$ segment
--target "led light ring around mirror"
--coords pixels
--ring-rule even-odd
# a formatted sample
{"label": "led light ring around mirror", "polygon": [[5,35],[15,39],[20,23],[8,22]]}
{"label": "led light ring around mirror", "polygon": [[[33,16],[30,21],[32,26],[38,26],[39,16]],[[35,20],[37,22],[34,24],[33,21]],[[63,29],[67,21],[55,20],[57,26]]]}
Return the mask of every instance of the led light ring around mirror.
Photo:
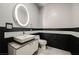
{"label": "led light ring around mirror", "polygon": [[[25,5],[21,4],[17,4],[15,8],[14,15],[16,20],[20,26],[27,26],[29,22],[29,13]],[[24,7],[26,11],[27,15],[27,20],[25,24],[23,24],[19,21],[18,14],[18,10],[20,7]]]}

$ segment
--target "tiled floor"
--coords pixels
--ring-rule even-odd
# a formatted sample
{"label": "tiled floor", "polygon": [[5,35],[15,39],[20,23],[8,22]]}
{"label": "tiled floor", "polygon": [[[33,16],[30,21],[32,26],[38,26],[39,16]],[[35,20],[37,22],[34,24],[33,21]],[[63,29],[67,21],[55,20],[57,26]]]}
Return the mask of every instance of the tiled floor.
{"label": "tiled floor", "polygon": [[71,53],[70,52],[59,49],[47,46],[47,47],[46,51],[42,53],[42,52],[38,55],[71,55]]}

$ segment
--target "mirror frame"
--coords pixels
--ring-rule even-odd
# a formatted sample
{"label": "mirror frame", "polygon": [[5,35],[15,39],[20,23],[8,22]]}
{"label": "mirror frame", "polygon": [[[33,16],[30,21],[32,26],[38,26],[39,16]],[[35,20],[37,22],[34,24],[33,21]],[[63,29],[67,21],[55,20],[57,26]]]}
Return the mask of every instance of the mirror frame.
{"label": "mirror frame", "polygon": [[[28,10],[24,4],[17,4],[14,9],[13,16],[15,20],[16,21],[17,21],[20,26],[24,27],[28,25],[29,23],[29,14]],[[21,5],[24,9],[25,8],[27,15],[27,20],[25,24],[23,24],[19,21],[18,14],[18,10],[20,7]]]}

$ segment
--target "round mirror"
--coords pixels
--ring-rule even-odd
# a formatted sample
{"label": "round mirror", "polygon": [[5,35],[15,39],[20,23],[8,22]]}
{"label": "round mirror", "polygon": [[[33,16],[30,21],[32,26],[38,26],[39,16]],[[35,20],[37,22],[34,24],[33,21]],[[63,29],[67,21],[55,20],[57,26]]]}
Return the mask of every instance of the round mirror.
{"label": "round mirror", "polygon": [[29,22],[29,14],[28,10],[25,5],[21,4],[17,4],[15,7],[14,12],[14,18],[18,23],[20,26],[27,26]]}

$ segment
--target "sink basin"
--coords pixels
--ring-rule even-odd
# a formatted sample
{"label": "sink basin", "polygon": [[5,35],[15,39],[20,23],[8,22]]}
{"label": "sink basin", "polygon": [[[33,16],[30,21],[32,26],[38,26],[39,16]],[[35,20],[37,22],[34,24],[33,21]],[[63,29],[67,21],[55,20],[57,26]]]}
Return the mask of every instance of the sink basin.
{"label": "sink basin", "polygon": [[14,37],[14,40],[20,43],[23,43],[33,39],[35,35],[22,35],[24,36],[20,36]]}

